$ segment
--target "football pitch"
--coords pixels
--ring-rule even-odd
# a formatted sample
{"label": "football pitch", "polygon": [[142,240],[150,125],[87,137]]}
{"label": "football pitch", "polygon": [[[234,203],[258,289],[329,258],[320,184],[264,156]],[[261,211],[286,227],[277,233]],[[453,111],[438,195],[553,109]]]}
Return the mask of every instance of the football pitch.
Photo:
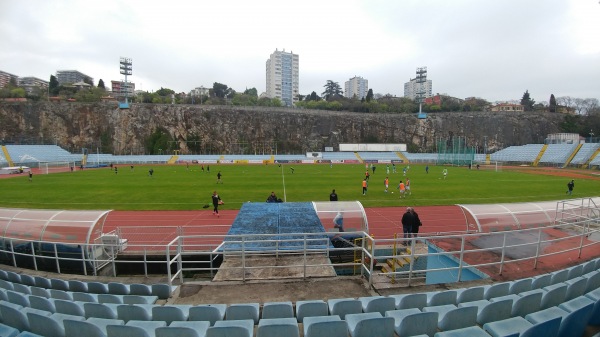
{"label": "football pitch", "polygon": [[[564,171],[541,168],[522,170],[506,167],[499,171],[491,167],[469,169],[465,167],[448,167],[429,165],[429,174],[425,169],[425,165],[410,165],[405,177],[402,170],[407,166],[397,165],[397,172],[393,174],[391,164],[387,175],[385,164],[376,164],[376,171],[370,175],[367,195],[362,195],[362,183],[365,173],[365,164],[276,164],[262,165],[210,164],[210,172],[202,171],[198,164],[180,165],[153,165],[139,166],[119,165],[117,174],[111,168],[86,169],[82,171],[48,174],[35,174],[31,183],[26,174],[6,179],[0,179],[0,207],[54,209],[173,210],[196,210],[209,203],[212,192],[216,190],[224,202],[220,209],[239,209],[244,202],[264,202],[272,191],[280,198],[287,202],[328,201],[330,192],[335,189],[341,201],[358,200],[366,207],[428,206],[435,205],[503,203],[555,200],[566,199],[567,182],[575,178],[575,188],[572,198],[598,196],[600,189],[600,177],[587,170],[574,170]],[[410,178],[412,194],[399,199],[398,183]],[[389,193],[384,193],[384,178],[389,177]],[[223,184],[217,184],[217,174],[220,170]],[[447,179],[443,179],[442,171],[445,167],[448,171]],[[149,169],[155,171],[149,177]],[[546,171],[559,172],[553,174]]]}

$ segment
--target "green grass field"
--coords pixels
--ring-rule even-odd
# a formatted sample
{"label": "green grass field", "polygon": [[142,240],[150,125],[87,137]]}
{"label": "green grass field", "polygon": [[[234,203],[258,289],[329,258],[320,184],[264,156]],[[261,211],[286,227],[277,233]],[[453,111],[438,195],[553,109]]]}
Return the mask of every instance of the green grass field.
{"label": "green grass field", "polygon": [[[411,179],[412,195],[400,200],[396,187],[400,180],[406,180],[402,173],[403,166],[397,165],[398,173],[392,174],[390,165],[390,189],[394,194],[384,192],[383,181],[386,175],[386,166],[378,163],[376,173],[371,175],[367,196],[363,196],[361,184],[365,169],[364,165],[337,164],[293,165],[296,173],[292,174],[290,164],[280,167],[276,165],[211,165],[211,173],[202,173],[198,165],[173,165],[136,166],[132,172],[128,166],[120,166],[118,175],[108,168],[45,175],[35,174],[31,183],[26,175],[0,180],[0,207],[63,209],[165,210],[195,210],[210,202],[212,191],[216,189],[225,203],[221,209],[239,209],[244,201],[264,202],[272,190],[285,201],[327,201],[332,188],[336,189],[340,200],[360,200],[365,207],[449,205],[460,203],[466,204],[526,202],[565,199],[566,183],[572,178],[540,174],[535,171],[524,173],[505,168],[500,172],[491,169],[469,170],[464,167],[448,167],[448,176],[446,180],[441,179],[443,167],[430,165],[429,174],[425,173],[425,165],[411,165],[407,175]],[[581,171],[577,176],[573,197],[599,196],[600,180],[592,176],[589,171]],[[216,184],[216,175],[219,170],[223,174],[223,184]],[[148,177],[148,170],[151,166],[154,170],[153,178]],[[590,179],[580,177],[586,174]]]}

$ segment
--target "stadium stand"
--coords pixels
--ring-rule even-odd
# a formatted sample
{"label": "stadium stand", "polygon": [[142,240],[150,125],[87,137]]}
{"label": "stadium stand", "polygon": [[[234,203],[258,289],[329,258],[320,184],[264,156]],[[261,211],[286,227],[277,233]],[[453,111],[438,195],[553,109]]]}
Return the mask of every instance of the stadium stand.
{"label": "stadium stand", "polygon": [[56,145],[5,145],[15,165],[29,165],[30,163],[47,162],[70,162],[81,161],[83,156],[80,154],[72,154]]}
{"label": "stadium stand", "polygon": [[491,154],[490,159],[493,161],[509,162],[526,163],[533,163],[543,147],[543,144],[526,144],[528,145],[516,146],[511,146]]}
{"label": "stadium stand", "polygon": [[545,164],[550,164],[561,165],[565,163],[569,157],[577,147],[577,144],[549,144],[546,150],[538,163]]}
{"label": "stadium stand", "polygon": [[[595,267],[600,264],[600,258],[565,269],[545,274],[539,278],[547,279],[550,285],[532,290],[527,285],[535,286],[531,278],[504,282],[481,288],[477,293],[488,298],[458,304],[460,293],[464,293],[470,288],[462,288],[457,298],[456,291],[441,290],[433,292],[388,296],[375,296],[356,298],[328,299],[329,309],[324,301],[281,302],[219,304],[207,305],[180,305],[169,303],[159,303],[156,294],[144,304],[121,304],[96,302],[101,297],[91,293],[88,302],[41,297],[32,294],[31,277],[11,271],[0,270],[0,336],[14,336],[26,332],[47,336],[87,336],[219,336],[242,332],[248,336],[278,336],[299,336],[302,330],[307,337],[364,336],[401,336],[461,336],[469,332],[476,336],[505,336],[515,333],[525,336],[544,331],[544,336],[581,336],[586,327],[600,325],[600,271]],[[572,296],[563,297],[546,307],[540,305],[542,294],[551,292],[553,287],[577,290]],[[78,290],[87,282],[76,283],[54,278],[48,279],[47,285],[63,288],[67,284],[70,290],[48,289],[68,293],[74,299],[77,293],[71,291],[71,284]],[[407,309],[399,299],[412,297],[430,297],[430,303]],[[123,285],[131,292],[133,284],[121,284],[117,287],[105,284],[108,291],[114,291],[126,303]],[[504,295],[512,290],[514,294]]]}

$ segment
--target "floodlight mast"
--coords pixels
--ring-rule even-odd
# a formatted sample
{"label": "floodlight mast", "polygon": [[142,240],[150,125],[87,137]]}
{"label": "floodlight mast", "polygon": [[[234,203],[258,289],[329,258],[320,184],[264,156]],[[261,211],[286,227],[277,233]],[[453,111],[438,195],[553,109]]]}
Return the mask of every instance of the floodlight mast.
{"label": "floodlight mast", "polygon": [[128,104],[128,94],[129,88],[127,78],[128,75],[132,75],[132,58],[122,57],[120,59],[120,74],[124,75],[125,77],[124,85],[122,86],[121,87],[121,91],[125,90],[125,103]]}
{"label": "floodlight mast", "polygon": [[426,95],[426,92],[424,86],[427,80],[427,67],[419,67],[416,71],[416,82],[418,86],[418,90],[416,93],[417,99],[419,103],[419,114],[423,113],[422,112],[422,104]]}

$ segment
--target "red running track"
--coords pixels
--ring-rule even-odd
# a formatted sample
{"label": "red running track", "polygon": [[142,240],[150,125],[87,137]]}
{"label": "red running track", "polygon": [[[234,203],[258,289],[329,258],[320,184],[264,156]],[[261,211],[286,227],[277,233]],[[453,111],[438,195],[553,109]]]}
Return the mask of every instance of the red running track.
{"label": "red running track", "polygon": [[[110,212],[104,225],[104,233],[108,232],[120,227],[125,238],[129,239],[129,245],[141,244],[146,245],[163,245],[174,239],[178,235],[176,227],[181,227],[185,230],[185,234],[214,235],[222,235],[226,234],[238,213],[238,210],[221,210],[219,217],[213,215],[211,210],[200,210],[196,211],[114,211]],[[461,232],[465,232],[467,228],[466,221],[462,212],[458,206],[429,206],[414,208],[418,213],[423,225],[420,229],[420,233]],[[394,233],[402,233],[401,218],[405,211],[404,207],[388,207],[384,208],[365,208],[369,227],[369,232],[377,238],[393,238]],[[145,227],[144,232],[135,227]]]}

